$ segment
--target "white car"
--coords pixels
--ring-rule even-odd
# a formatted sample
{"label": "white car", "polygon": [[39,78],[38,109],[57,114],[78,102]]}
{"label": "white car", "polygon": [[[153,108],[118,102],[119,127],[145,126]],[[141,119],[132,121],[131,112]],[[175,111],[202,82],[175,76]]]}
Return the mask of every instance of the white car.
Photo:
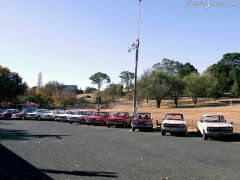
{"label": "white car", "polygon": [[35,120],[39,120],[43,119],[43,114],[47,113],[50,111],[47,109],[36,109],[36,111],[32,113],[27,113],[26,118],[27,119]]}
{"label": "white car", "polygon": [[183,114],[177,113],[169,113],[167,114],[166,114],[163,120],[161,128],[161,133],[163,136],[167,134],[165,133],[169,132],[171,135],[175,133],[175,134],[179,134],[185,136],[186,136],[187,132],[187,126],[185,121],[184,120]]}
{"label": "white car", "polygon": [[202,116],[199,122],[197,122],[197,127],[198,131],[202,134],[204,140],[206,140],[210,137],[214,137],[229,136],[233,135],[233,125],[230,123],[226,122],[226,121],[223,115],[215,114],[208,114]]}
{"label": "white car", "polygon": [[89,115],[93,115],[94,113],[93,111],[85,110],[82,110],[78,111],[68,116],[68,119],[69,123],[79,123],[84,124],[84,120],[83,117]]}
{"label": "white car", "polygon": [[58,114],[60,110],[52,110],[48,112],[43,114],[43,115],[42,119],[47,120],[55,120],[55,118]]}
{"label": "white car", "polygon": [[70,112],[68,111],[63,111],[59,113],[55,116],[55,121],[67,122],[68,120],[69,115],[70,117]]}

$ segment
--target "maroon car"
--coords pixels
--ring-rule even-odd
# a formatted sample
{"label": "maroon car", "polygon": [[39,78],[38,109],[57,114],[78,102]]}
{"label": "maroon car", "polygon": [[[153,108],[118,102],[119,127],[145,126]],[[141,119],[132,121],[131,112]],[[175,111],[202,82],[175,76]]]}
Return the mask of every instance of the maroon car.
{"label": "maroon car", "polygon": [[99,112],[95,112],[93,115],[87,116],[83,119],[85,119],[85,123],[88,125],[106,125],[107,118],[109,117],[109,113],[108,112],[104,112],[98,111]]}
{"label": "maroon car", "polygon": [[12,115],[11,119],[20,119],[25,120],[26,118],[27,113],[32,113],[37,109],[28,108],[30,109],[24,109],[20,112]]}
{"label": "maroon car", "polygon": [[6,109],[4,112],[0,113],[0,119],[11,119],[12,115],[13,115],[20,112],[18,109]]}
{"label": "maroon car", "polygon": [[135,131],[135,129],[144,130],[153,130],[152,116],[151,113],[137,113],[135,116],[135,117],[132,122],[132,131]]}
{"label": "maroon car", "polygon": [[116,127],[120,127],[118,126],[125,127],[130,127],[131,125],[132,117],[129,117],[129,113],[127,112],[114,112],[111,117],[107,118],[107,127],[115,126]]}

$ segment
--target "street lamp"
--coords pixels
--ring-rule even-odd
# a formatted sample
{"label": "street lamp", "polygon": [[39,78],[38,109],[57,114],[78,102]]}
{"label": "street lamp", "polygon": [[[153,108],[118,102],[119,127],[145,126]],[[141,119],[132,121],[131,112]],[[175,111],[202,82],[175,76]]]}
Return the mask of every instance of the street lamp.
{"label": "street lamp", "polygon": [[133,43],[129,49],[128,52],[130,52],[134,50],[136,50],[135,62],[135,66],[134,81],[133,100],[133,116],[135,116],[137,112],[137,103],[136,105],[137,97],[137,76],[138,62],[139,48],[140,42],[139,38],[140,34],[140,14],[141,16],[140,12],[141,2],[143,0],[138,0],[138,22],[137,29],[138,27],[137,33],[138,31],[138,36],[135,42],[133,42]]}

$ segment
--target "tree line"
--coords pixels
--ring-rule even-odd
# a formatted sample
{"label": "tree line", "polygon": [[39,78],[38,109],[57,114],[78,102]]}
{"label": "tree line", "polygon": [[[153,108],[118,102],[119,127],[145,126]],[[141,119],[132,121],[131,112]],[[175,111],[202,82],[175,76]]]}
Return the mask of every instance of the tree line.
{"label": "tree line", "polygon": [[[216,63],[208,67],[201,75],[196,68],[190,63],[182,63],[178,61],[167,59],[166,58],[155,64],[150,69],[146,69],[139,77],[140,77],[137,81],[138,91],[137,98],[138,102],[145,100],[156,100],[156,108],[160,108],[162,100],[166,98],[171,98],[176,106],[178,106],[178,101],[181,96],[191,97],[194,104],[196,105],[198,101],[198,98],[205,97],[217,98],[229,95],[236,97],[240,96],[240,53],[227,53]],[[22,79],[18,73],[12,72],[7,68],[0,66],[0,98],[1,106],[10,102],[21,103],[27,101],[37,102],[42,107],[50,106],[66,108],[68,106],[73,106],[76,101],[76,94],[73,93],[63,88],[63,84],[56,81],[51,81],[39,88],[29,88],[26,83],[22,81]],[[121,80],[118,84],[112,83],[110,78],[106,73],[98,72],[89,77],[89,80],[97,87],[87,87],[84,92],[86,93],[96,92],[96,101],[99,105],[103,101],[108,102],[114,102],[124,95],[128,94],[131,99],[132,95],[134,73],[127,71],[122,71],[119,76]],[[105,83],[110,84],[103,90],[101,90],[102,86]]]}
{"label": "tree line", "polygon": [[[162,61],[155,64],[150,69],[146,69],[137,81],[138,90],[137,93],[137,98],[139,103],[145,99],[148,101],[150,99],[156,101],[156,107],[160,108],[162,100],[166,98],[172,98],[175,105],[177,108],[179,98],[183,96],[191,97],[194,104],[197,105],[198,99],[203,97],[218,98],[228,95],[234,97],[238,97],[240,94],[240,53],[228,53],[223,55],[222,59],[216,63],[208,67],[201,75],[196,68],[189,62],[184,64],[177,61],[164,58]],[[128,91],[133,88],[132,81],[134,78],[134,74],[128,71],[124,71],[120,74],[121,82],[118,84],[109,84],[106,89],[100,93],[100,89],[98,87],[98,98],[102,97],[110,101],[114,102],[116,98],[121,97],[122,93],[123,84]],[[106,74],[102,78],[102,82],[98,77],[102,73],[97,73],[90,77],[93,84],[96,84],[104,82],[106,75],[108,79],[106,83],[110,83],[110,78]]]}

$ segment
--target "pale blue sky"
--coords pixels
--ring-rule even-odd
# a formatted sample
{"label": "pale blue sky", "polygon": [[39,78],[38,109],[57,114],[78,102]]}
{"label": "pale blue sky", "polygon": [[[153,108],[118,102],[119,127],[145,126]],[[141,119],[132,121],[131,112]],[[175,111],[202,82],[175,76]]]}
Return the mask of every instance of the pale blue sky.
{"label": "pale blue sky", "polygon": [[[127,49],[137,37],[137,0],[17,0],[0,0],[0,65],[5,66],[19,73],[30,87],[37,84],[37,75],[41,71],[43,75],[43,83],[54,80],[68,84],[75,84],[83,89],[87,86],[93,86],[88,78],[96,72],[103,72],[108,74],[114,83],[120,82],[119,75],[121,71],[125,70],[134,71],[134,53],[128,54]],[[233,52],[240,52],[240,26],[239,22],[240,18],[240,1],[236,0],[239,6],[231,7],[211,7],[207,9],[203,7],[191,7],[187,6],[188,0],[142,0],[142,11],[140,42],[141,40],[139,63],[139,75],[147,68],[160,61],[164,58],[177,60],[183,63],[188,62],[192,64],[201,72],[205,70],[208,66],[218,61],[224,53]],[[229,1],[223,0],[219,2],[227,2]]]}

